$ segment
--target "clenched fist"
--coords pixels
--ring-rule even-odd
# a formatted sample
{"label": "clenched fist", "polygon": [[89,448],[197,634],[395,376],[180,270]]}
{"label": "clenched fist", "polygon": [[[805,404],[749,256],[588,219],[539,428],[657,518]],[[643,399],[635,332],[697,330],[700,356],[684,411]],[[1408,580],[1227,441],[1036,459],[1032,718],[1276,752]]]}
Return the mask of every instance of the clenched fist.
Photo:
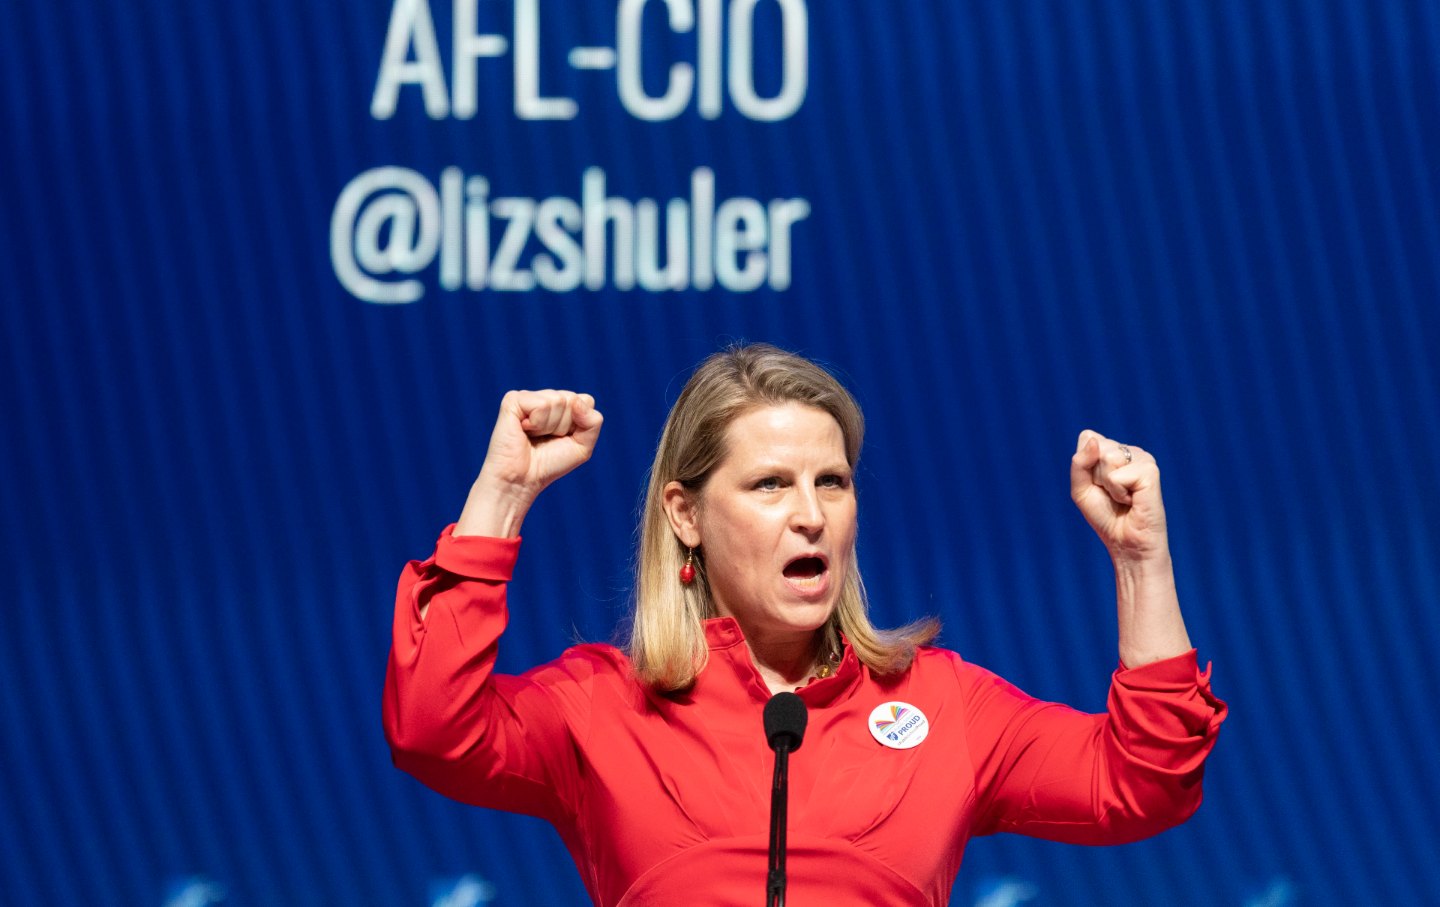
{"label": "clenched fist", "polygon": [[1071,463],[1071,484],[1072,498],[1117,563],[1138,563],[1169,555],[1165,513],[1160,491],[1159,470],[1154,457],[1140,448],[1121,444],[1091,430],[1081,431]]}
{"label": "clenched fist", "polygon": [[487,535],[506,538],[516,535],[529,506],[546,486],[590,459],[604,421],[591,396],[563,390],[521,391],[511,391],[503,397],[484,463],[455,530],[455,535]]}

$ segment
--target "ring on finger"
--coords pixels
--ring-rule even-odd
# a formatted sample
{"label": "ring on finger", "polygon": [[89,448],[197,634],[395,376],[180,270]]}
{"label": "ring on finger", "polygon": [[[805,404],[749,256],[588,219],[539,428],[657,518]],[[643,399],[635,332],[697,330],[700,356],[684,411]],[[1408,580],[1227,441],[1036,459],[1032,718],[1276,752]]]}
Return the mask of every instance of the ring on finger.
{"label": "ring on finger", "polygon": [[1133,455],[1128,446],[1122,444],[1118,446],[1119,451],[1124,455],[1126,464],[1130,464],[1133,460]]}

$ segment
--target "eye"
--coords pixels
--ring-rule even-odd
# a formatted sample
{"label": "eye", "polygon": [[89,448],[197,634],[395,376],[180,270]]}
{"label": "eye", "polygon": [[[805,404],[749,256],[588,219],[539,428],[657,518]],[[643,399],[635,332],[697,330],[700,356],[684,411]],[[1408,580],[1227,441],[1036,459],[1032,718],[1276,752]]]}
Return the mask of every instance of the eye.
{"label": "eye", "polygon": [[849,481],[847,476],[836,474],[829,474],[821,476],[817,480],[817,486],[824,488],[842,489],[848,487]]}
{"label": "eye", "polygon": [[768,476],[757,481],[753,486],[756,490],[771,491],[779,490],[781,486],[780,478],[774,476]]}

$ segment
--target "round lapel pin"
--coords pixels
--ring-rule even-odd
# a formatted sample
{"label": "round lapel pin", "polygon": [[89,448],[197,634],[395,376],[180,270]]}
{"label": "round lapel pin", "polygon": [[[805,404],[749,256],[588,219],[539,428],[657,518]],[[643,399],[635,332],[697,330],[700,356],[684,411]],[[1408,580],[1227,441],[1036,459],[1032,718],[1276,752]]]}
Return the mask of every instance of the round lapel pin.
{"label": "round lapel pin", "polygon": [[929,728],[926,716],[915,706],[905,702],[891,701],[876,707],[870,714],[867,725],[872,735],[881,744],[892,749],[908,749],[918,745],[927,737]]}

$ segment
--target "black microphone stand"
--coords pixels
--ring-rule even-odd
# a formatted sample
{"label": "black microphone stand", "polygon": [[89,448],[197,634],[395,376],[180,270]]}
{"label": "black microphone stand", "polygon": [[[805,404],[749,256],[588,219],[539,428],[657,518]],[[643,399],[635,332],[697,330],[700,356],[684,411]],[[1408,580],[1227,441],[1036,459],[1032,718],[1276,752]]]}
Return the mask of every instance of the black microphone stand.
{"label": "black microphone stand", "polygon": [[767,907],[784,907],[786,887],[786,862],[788,813],[788,757],[790,749],[788,737],[781,737],[775,748],[776,754],[772,789],[767,886]]}
{"label": "black microphone stand", "polygon": [[763,716],[767,741],[776,754],[772,792],[768,872],[766,881],[767,907],[784,907],[786,887],[786,863],[788,811],[788,756],[793,751],[798,750],[803,740],[808,717],[804,701],[793,692],[782,692],[774,696],[766,703]]}

